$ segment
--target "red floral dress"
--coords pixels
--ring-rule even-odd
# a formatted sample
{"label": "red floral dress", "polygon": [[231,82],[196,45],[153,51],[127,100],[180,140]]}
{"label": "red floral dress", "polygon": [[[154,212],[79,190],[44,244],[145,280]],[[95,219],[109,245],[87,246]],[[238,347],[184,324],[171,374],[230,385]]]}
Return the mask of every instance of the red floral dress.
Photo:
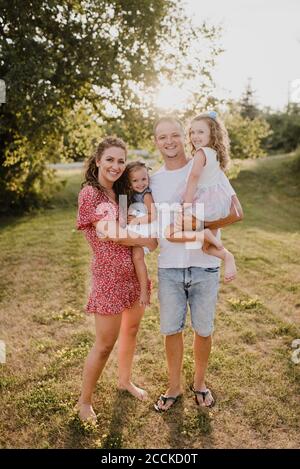
{"label": "red floral dress", "polygon": [[92,249],[93,254],[92,265],[92,286],[88,302],[86,309],[87,313],[96,313],[104,315],[112,315],[121,313],[126,308],[130,308],[139,297],[140,293],[140,286],[136,274],[132,259],[132,251],[130,247],[124,246],[111,241],[107,241],[103,242],[96,234],[96,230],[93,223],[102,220],[119,220],[119,214],[118,205],[110,200],[105,193],[92,186],[87,185],[79,192],[78,205],[77,228],[84,231],[86,238]]}

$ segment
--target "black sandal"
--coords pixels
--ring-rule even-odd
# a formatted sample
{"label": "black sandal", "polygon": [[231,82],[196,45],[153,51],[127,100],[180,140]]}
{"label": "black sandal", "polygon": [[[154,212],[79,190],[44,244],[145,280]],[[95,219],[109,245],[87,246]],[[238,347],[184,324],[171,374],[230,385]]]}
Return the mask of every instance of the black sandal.
{"label": "black sandal", "polygon": [[[175,397],[173,396],[167,396],[161,395],[159,398],[157,403],[155,404],[154,405],[155,410],[158,412],[164,412],[170,409],[175,403],[181,395],[181,394]],[[158,403],[159,401],[163,403],[164,406],[168,401],[169,400],[174,402],[166,409],[163,409],[158,406]]]}
{"label": "black sandal", "polygon": [[[212,408],[215,404],[215,400],[209,388],[208,388],[204,391],[199,391],[195,390],[194,386],[192,384],[190,387],[191,390],[194,394],[195,401],[198,406],[200,406],[197,396],[201,396],[204,404],[202,407]],[[205,399],[207,395],[210,395],[212,397],[212,401],[210,405],[205,405]]]}

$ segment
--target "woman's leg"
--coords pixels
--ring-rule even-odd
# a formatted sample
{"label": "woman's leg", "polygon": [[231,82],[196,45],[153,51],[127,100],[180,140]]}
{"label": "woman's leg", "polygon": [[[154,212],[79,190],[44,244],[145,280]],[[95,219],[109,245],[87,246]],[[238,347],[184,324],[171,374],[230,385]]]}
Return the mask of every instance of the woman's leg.
{"label": "woman's leg", "polygon": [[144,257],[144,251],[142,247],[137,246],[132,248],[132,257],[135,269],[140,286],[141,293],[140,294],[140,305],[145,306],[149,304],[149,298],[148,279],[148,275]]}
{"label": "woman's leg", "polygon": [[79,415],[82,420],[87,420],[96,421],[96,416],[92,407],[92,394],[103,369],[118,337],[122,316],[121,314],[115,315],[103,315],[95,314],[96,340],[86,359],[83,372],[82,391],[77,406],[79,411]]}
{"label": "woman's leg", "polygon": [[141,400],[145,400],[147,397],[147,392],[131,383],[132,366],[136,345],[136,339],[140,323],[144,313],[144,306],[141,306],[137,300],[132,308],[124,310],[122,314],[122,322],[118,342],[118,363],[119,383],[118,385],[119,389],[127,390],[136,397]]}

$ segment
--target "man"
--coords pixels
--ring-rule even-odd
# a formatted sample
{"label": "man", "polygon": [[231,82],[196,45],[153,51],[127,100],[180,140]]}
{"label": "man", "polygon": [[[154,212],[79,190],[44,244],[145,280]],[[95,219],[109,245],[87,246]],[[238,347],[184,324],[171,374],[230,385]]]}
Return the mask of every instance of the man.
{"label": "man", "polygon": [[[205,374],[211,349],[211,339],[219,282],[220,260],[206,254],[200,249],[187,249],[185,243],[173,243],[160,236],[160,248],[158,276],[160,311],[160,321],[161,333],[165,335],[165,345],[168,368],[169,386],[165,393],[160,397],[155,405],[156,411],[166,411],[174,404],[183,391],[181,381],[181,374],[184,348],[182,332],[184,328],[187,311],[187,303],[190,307],[192,326],[194,330],[194,349],[195,371],[192,389],[195,394],[196,401],[200,406],[211,407],[214,403],[214,399],[210,390],[205,385]],[[161,119],[154,125],[154,137],[156,145],[164,160],[164,166],[151,177],[151,187],[154,200],[156,204],[173,203],[179,188],[184,188],[192,162],[186,156],[184,146],[184,130],[180,121],[173,118],[166,117]],[[214,228],[225,224],[217,223]]]}

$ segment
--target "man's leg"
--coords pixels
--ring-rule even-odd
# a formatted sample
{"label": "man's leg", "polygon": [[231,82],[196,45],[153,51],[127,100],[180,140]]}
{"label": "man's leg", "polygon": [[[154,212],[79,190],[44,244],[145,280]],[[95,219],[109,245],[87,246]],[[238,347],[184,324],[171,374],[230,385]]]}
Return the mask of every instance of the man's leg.
{"label": "man's leg", "polygon": [[[194,336],[194,352],[195,368],[194,381],[193,385],[195,390],[200,391],[206,391],[205,376],[206,371],[209,357],[211,349],[212,340],[211,336],[205,337],[199,336],[195,331]],[[204,399],[204,401],[200,394],[197,398],[200,405],[206,406],[210,406],[214,400],[209,392]]]}
{"label": "man's leg", "polygon": [[[184,348],[183,341],[183,336],[182,332],[177,334],[166,336],[165,341],[165,347],[167,359],[168,369],[169,386],[167,390],[164,394],[164,396],[169,397],[176,397],[183,393],[181,382],[181,376],[183,357],[183,352]],[[164,405],[160,400],[158,403],[158,407],[163,410],[167,410],[173,403],[170,399]]]}
{"label": "man's leg", "polygon": [[[183,276],[183,269],[159,269],[159,294],[161,333],[165,335],[165,346],[168,369],[169,386],[167,390],[163,395],[165,397],[176,397],[182,394],[181,375],[184,348],[182,331],[184,327],[187,309],[187,301],[184,287]],[[157,403],[157,409],[166,410],[173,405],[174,400],[166,400],[165,403],[160,399]]]}
{"label": "man's leg", "polygon": [[188,299],[191,310],[192,324],[195,332],[194,339],[194,348],[195,370],[194,381],[193,386],[194,390],[200,392],[195,394],[199,404],[203,406],[210,406],[213,402],[213,398],[210,391],[205,393],[207,390],[205,382],[205,374],[211,349],[213,326],[219,283],[219,268],[209,268],[205,269],[194,267],[191,270],[191,286],[188,292]]}

